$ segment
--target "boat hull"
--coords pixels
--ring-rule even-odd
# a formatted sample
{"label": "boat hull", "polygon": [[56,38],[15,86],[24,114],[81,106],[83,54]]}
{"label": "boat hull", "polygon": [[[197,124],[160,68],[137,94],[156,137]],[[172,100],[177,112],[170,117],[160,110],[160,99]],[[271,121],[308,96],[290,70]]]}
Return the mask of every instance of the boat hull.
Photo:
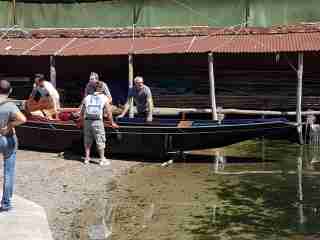
{"label": "boat hull", "polygon": [[[192,125],[187,127],[178,127],[177,121],[167,121],[163,124],[161,123],[156,125],[141,123],[119,122],[120,128],[115,130],[106,127],[108,145],[108,153],[117,154],[164,157],[169,152],[215,148],[224,146],[250,139],[263,136],[281,135],[286,136],[295,127],[282,120],[258,120],[242,121],[239,123],[227,121],[221,124],[214,121],[194,121]],[[25,124],[16,128],[21,148],[36,149],[50,151],[63,151],[70,150],[79,152],[83,152],[83,134],[81,129],[78,129],[74,123],[69,124],[41,121],[29,121]]]}

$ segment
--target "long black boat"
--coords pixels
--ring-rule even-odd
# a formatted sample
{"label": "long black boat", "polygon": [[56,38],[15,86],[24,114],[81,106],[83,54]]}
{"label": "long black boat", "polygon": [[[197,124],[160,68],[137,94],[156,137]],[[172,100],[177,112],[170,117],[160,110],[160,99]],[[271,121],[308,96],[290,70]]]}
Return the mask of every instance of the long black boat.
{"label": "long black boat", "polygon": [[[124,118],[117,121],[120,128],[114,129],[106,127],[108,142],[111,154],[121,154],[164,157],[169,152],[215,148],[220,147],[263,136],[282,135],[287,135],[295,127],[284,118],[258,119],[248,119],[226,120],[221,122],[209,120],[197,120],[183,121],[176,119],[156,119],[151,123],[146,123],[141,119],[136,118],[132,119]],[[75,121],[71,120],[64,121],[58,120],[50,120],[40,117],[30,117],[26,123],[16,128],[20,146],[24,148],[54,151],[77,150],[82,149],[82,129],[77,128]]]}

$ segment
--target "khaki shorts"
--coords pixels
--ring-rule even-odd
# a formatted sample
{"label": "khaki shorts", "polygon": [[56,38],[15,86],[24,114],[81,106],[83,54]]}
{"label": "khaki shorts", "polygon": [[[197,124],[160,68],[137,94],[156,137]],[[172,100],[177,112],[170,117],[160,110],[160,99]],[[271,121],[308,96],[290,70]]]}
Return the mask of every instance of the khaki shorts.
{"label": "khaki shorts", "polygon": [[95,141],[98,149],[104,149],[105,147],[106,140],[104,124],[103,121],[99,120],[85,120],[84,125],[84,144],[87,145],[92,145],[93,143],[93,141]]}

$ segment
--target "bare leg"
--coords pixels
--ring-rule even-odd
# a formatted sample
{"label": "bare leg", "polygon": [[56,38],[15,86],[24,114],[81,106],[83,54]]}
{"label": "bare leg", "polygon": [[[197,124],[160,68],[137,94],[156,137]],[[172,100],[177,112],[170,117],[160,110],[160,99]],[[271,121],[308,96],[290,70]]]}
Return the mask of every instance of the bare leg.
{"label": "bare leg", "polygon": [[89,163],[90,155],[90,153],[91,145],[85,145],[85,159],[84,163]]}

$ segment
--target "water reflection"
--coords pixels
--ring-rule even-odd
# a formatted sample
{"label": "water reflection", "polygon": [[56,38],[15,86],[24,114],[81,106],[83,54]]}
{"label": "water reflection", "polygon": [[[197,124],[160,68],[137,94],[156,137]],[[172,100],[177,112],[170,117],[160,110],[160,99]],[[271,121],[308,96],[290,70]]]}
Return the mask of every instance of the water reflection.
{"label": "water reflection", "polygon": [[[310,189],[319,189],[319,181],[315,178],[320,172],[314,171],[320,155],[320,148],[313,146],[295,146],[287,156],[280,154],[283,161],[276,164],[280,169],[275,168],[268,170],[264,165],[259,169],[243,169],[240,171],[233,166],[228,166],[228,156],[221,156],[221,151],[216,155],[215,168],[215,174],[229,176],[221,181],[219,187],[208,189],[209,191],[216,192],[220,200],[218,205],[214,205],[213,210],[207,209],[208,214],[203,216],[195,215],[195,221],[191,224],[199,227],[189,231],[201,239],[209,239],[208,236],[212,239],[222,239],[230,237],[237,232],[238,239],[252,239],[256,238],[261,239],[283,239],[304,239],[304,235],[319,233],[318,208],[318,201],[312,201],[319,198],[319,192],[311,192]],[[308,195],[312,195],[311,199],[304,199],[303,180],[308,181]],[[261,162],[265,164],[265,144],[263,140],[261,151]],[[296,164],[296,172],[288,166],[293,159]],[[274,157],[276,147],[272,146],[271,151],[267,153]],[[306,169],[303,169],[303,162],[305,161]],[[290,187],[296,182],[296,188]],[[207,220],[213,218],[213,222]],[[287,167],[283,168],[282,163]],[[292,189],[296,189],[296,194]],[[233,179],[236,175],[237,180]],[[212,210],[213,217],[210,215]],[[293,179],[296,175],[296,181]]]}
{"label": "water reflection", "polygon": [[118,230],[114,239],[129,239],[125,233],[131,231],[136,234],[130,235],[130,239],[194,239],[198,240],[251,239],[287,239],[291,240],[314,239],[320,239],[319,207],[320,203],[320,181],[319,177],[320,157],[320,148],[313,146],[301,146],[278,141],[253,141],[225,148],[198,152],[188,153],[181,162],[177,161],[165,168],[158,165],[152,165],[139,170],[128,178],[125,200],[129,202],[127,207],[119,204],[117,220]]}

